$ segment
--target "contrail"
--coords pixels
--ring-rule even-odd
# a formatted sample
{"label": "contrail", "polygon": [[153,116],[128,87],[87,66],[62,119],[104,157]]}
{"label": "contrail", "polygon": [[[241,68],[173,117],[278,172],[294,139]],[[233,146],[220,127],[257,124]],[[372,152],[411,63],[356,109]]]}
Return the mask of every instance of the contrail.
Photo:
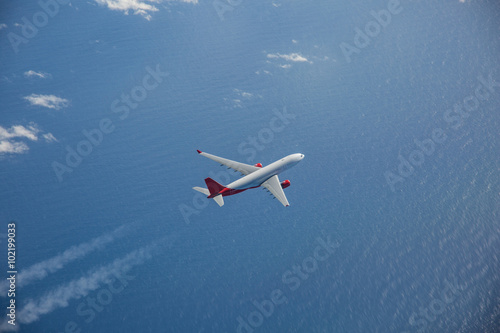
{"label": "contrail", "polygon": [[[113,231],[95,238],[88,242],[73,246],[62,253],[56,256],[33,265],[19,272],[17,276],[16,285],[17,287],[21,287],[27,285],[31,282],[45,278],[48,274],[53,273],[63,268],[66,264],[83,257],[93,251],[100,249],[117,238],[122,237],[130,226],[121,226]],[[9,287],[8,281],[0,281],[0,295],[6,298]]]}
{"label": "contrail", "polygon": [[85,296],[91,291],[98,289],[102,284],[111,282],[114,276],[128,272],[131,268],[151,258],[150,250],[157,245],[152,245],[135,250],[124,257],[116,260],[110,264],[102,267],[86,276],[71,281],[65,285],[59,287],[37,300],[30,300],[19,312],[18,316],[20,323],[27,324],[38,320],[40,316],[51,312],[60,307],[67,307],[71,299],[79,299]]}
{"label": "contrail", "polygon": [[164,247],[172,248],[179,235],[174,233],[154,242],[150,245],[140,248],[129,253],[125,256],[115,260],[110,264],[101,267],[96,270],[89,271],[86,276],[71,281],[53,290],[36,300],[31,299],[23,308],[18,311],[17,319],[18,323],[16,326],[9,325],[6,320],[0,323],[0,332],[19,330],[19,323],[28,324],[39,320],[41,316],[50,313],[58,308],[63,308],[68,306],[70,301],[78,299],[87,296],[90,292],[100,288],[103,284],[112,282],[115,277],[124,275],[135,266],[139,265],[152,258],[153,253]]}

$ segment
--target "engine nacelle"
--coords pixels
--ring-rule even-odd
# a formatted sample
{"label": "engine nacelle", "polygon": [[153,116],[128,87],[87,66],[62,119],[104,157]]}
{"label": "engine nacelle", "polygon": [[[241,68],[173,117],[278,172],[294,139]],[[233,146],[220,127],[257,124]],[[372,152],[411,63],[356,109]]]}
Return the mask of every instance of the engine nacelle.
{"label": "engine nacelle", "polygon": [[292,183],[288,180],[284,180],[286,181],[281,182],[281,187],[284,189],[290,186],[291,184]]}
{"label": "engine nacelle", "polygon": [[258,163],[253,166],[257,167],[262,168],[262,164],[260,163]]}

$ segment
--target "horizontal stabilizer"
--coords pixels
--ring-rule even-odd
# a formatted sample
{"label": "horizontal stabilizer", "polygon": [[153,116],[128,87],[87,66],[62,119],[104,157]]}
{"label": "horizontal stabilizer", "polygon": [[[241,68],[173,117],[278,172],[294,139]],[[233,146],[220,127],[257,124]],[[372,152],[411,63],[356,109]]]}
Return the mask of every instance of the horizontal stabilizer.
{"label": "horizontal stabilizer", "polygon": [[193,187],[193,189],[204,194],[208,196],[209,194],[210,196],[210,191],[209,193],[208,189],[199,187]]}
{"label": "horizontal stabilizer", "polygon": [[[224,201],[222,195],[218,195],[212,198],[214,199],[214,200],[220,207],[224,205]],[[208,196],[210,195],[210,193],[208,189],[200,187],[193,187],[193,189]]]}
{"label": "horizontal stabilizer", "polygon": [[217,195],[219,196],[216,196],[213,198],[220,207],[222,207],[224,204],[223,196],[221,195]]}

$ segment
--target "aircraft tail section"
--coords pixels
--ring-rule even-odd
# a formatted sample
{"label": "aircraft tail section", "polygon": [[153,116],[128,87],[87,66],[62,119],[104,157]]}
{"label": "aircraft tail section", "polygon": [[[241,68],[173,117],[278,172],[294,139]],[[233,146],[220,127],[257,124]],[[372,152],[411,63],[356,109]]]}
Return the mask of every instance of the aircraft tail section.
{"label": "aircraft tail section", "polygon": [[[220,206],[223,206],[224,204],[223,196],[221,195],[217,195],[213,197],[212,197],[216,203]],[[208,196],[211,194],[209,190],[205,188],[199,187],[193,187],[193,189]],[[210,179],[209,177],[208,179]],[[218,193],[217,191],[216,193]]]}
{"label": "aircraft tail section", "polygon": [[206,184],[210,195],[209,197],[212,197],[216,195],[225,188],[225,187],[214,180],[210,178],[206,178],[205,181]]}

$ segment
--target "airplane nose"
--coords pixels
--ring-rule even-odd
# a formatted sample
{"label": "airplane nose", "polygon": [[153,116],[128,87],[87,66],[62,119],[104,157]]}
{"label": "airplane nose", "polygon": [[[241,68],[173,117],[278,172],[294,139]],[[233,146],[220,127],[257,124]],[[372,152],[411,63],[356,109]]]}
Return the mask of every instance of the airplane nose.
{"label": "airplane nose", "polygon": [[306,156],[304,154],[301,154],[301,159],[302,159]]}

